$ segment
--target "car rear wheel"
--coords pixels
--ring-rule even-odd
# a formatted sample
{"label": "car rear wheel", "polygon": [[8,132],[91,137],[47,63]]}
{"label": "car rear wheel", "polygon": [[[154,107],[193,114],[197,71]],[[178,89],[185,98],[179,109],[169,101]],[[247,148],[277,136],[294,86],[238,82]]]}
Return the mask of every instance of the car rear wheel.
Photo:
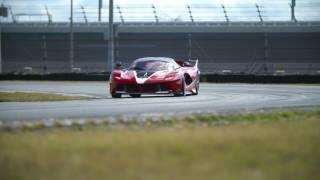
{"label": "car rear wheel", "polygon": [[141,94],[129,94],[130,96],[134,98],[138,98],[141,97]]}
{"label": "car rear wheel", "polygon": [[112,98],[121,98],[122,95],[121,94],[117,94],[115,93],[110,95],[112,95]]}
{"label": "car rear wheel", "polygon": [[196,86],[195,84],[196,88],[195,86],[196,91],[195,91],[194,95],[198,95],[199,91],[199,85],[200,81],[199,76],[198,74],[196,81]]}

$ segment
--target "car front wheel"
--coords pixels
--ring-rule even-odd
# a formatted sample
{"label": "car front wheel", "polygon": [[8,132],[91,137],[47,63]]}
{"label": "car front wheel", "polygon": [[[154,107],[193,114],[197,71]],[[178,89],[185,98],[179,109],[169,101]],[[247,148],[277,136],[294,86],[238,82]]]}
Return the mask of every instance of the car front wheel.
{"label": "car front wheel", "polygon": [[130,96],[134,98],[138,98],[141,97],[141,94],[129,94]]}
{"label": "car front wheel", "polygon": [[117,94],[115,93],[110,95],[112,95],[112,98],[121,98],[122,95],[121,94]]}
{"label": "car front wheel", "polygon": [[178,96],[186,96],[185,85],[186,87],[185,83],[185,79],[183,77],[181,80],[181,92],[176,93],[173,95]]}
{"label": "car front wheel", "polygon": [[195,91],[194,95],[198,95],[199,91],[199,89],[200,79],[198,75],[197,77],[196,82],[196,86],[195,84],[196,88],[195,86],[196,92]]}

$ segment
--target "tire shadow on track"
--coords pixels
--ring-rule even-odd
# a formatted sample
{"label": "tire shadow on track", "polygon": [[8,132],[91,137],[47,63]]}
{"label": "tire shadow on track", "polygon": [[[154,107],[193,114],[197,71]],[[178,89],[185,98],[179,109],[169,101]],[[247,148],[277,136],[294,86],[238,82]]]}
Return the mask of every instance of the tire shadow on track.
{"label": "tire shadow on track", "polygon": [[146,95],[139,97],[131,97],[128,95],[127,97],[127,95],[120,98],[113,98],[109,96],[106,97],[101,99],[149,99],[153,98],[157,99],[166,98],[181,98],[189,96],[195,96],[191,94],[188,94],[184,96],[165,95]]}

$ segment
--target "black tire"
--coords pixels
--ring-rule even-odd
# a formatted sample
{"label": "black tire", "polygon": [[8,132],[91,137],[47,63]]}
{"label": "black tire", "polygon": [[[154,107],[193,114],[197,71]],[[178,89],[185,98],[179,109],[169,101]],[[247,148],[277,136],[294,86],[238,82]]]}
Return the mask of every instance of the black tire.
{"label": "black tire", "polygon": [[184,77],[182,80],[182,85],[181,90],[182,88],[181,96],[186,96],[186,90],[185,89],[186,85]]}
{"label": "black tire", "polygon": [[130,96],[134,98],[138,98],[141,97],[141,94],[129,94]]}
{"label": "black tire", "polygon": [[112,98],[121,98],[122,94],[111,94],[112,96]]}
{"label": "black tire", "polygon": [[194,95],[198,95],[199,91],[199,86],[200,88],[199,83],[200,85],[200,81],[199,74],[196,79],[196,93],[195,91]]}
{"label": "black tire", "polygon": [[182,85],[181,89],[181,92],[173,94],[175,95],[173,96],[186,96],[185,85],[185,79],[184,78],[180,81],[182,81],[181,85],[182,83],[181,87]]}

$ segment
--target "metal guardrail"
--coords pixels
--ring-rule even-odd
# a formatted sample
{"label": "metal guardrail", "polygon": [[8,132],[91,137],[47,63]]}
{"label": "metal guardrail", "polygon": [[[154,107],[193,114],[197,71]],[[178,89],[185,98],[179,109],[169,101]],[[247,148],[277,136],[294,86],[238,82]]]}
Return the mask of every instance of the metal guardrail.
{"label": "metal guardrail", "polygon": [[[264,23],[258,22],[253,22],[247,21],[249,22],[157,22],[159,23],[153,22],[131,22],[119,23],[115,23],[115,25],[124,26],[179,26],[232,26],[276,26],[320,26],[320,21],[301,21],[297,22],[287,21],[276,21],[262,22]],[[56,22],[48,24],[49,23],[43,22],[21,22],[17,23],[5,22],[0,24],[4,27],[12,26],[10,27],[31,27],[35,26],[56,27],[69,27],[69,23],[67,22]],[[103,27],[108,25],[108,22],[95,22],[81,23],[77,22],[79,23],[74,23],[74,26],[81,27],[92,27],[90,26],[99,27]]]}
{"label": "metal guardrail", "polygon": [[[264,22],[263,23],[257,22],[198,22],[162,22],[156,23],[150,22],[118,23],[115,24],[116,30],[118,32],[132,32],[136,33],[157,32],[193,32],[197,33],[224,32],[320,32],[320,21],[298,22],[286,21],[280,22]],[[50,24],[43,22],[24,22],[22,23],[1,23],[2,28],[2,32],[65,32],[69,31],[70,24],[67,22],[55,22]],[[107,33],[108,23],[100,23],[96,22],[94,23],[74,23],[73,26],[76,32],[92,32]]]}

